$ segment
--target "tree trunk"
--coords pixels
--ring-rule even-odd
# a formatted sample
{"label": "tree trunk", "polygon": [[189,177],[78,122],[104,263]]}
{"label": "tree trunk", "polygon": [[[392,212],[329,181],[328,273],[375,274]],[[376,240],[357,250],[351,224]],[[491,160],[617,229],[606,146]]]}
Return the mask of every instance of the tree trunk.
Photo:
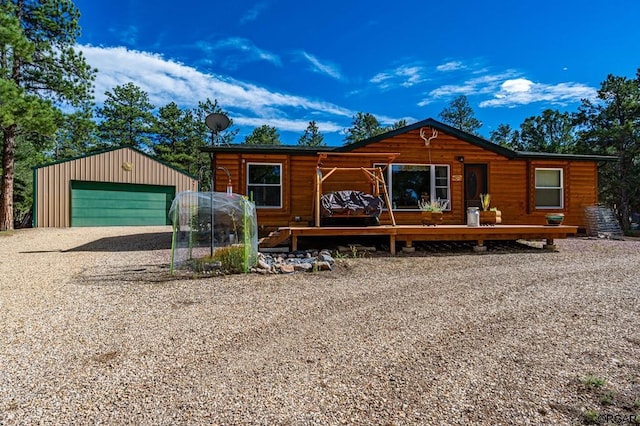
{"label": "tree trunk", "polygon": [[1,197],[0,200],[0,231],[5,231],[14,229],[14,210],[13,201],[14,179],[14,168],[15,148],[16,144],[15,139],[17,126],[13,124],[3,130],[2,169],[2,176],[0,186]]}

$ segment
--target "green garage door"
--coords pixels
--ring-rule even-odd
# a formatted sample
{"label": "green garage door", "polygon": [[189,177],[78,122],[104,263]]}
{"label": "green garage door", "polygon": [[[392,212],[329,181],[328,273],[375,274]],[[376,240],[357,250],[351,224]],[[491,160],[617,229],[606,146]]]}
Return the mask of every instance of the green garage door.
{"label": "green garage door", "polygon": [[113,183],[77,181],[72,181],[71,186],[71,226],[123,226],[146,225],[169,225],[168,212],[172,201],[175,195],[175,187],[164,186]]}

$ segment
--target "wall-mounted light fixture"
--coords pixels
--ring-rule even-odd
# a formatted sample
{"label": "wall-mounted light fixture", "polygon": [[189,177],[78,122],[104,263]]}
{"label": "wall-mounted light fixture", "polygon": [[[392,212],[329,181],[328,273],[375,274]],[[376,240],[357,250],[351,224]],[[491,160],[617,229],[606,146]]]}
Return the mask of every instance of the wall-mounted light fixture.
{"label": "wall-mounted light fixture", "polygon": [[457,159],[459,162],[463,163],[464,161],[464,156],[458,156]]}

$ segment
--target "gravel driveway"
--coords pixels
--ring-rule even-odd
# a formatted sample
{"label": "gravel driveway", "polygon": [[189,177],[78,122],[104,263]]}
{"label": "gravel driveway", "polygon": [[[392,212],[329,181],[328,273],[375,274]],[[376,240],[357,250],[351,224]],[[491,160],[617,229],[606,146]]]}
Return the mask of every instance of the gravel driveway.
{"label": "gravel driveway", "polygon": [[286,275],[249,275],[180,280],[168,276],[170,228],[87,228],[22,230],[0,238],[0,425],[49,424],[574,424],[628,421],[640,413],[640,242],[578,239],[558,240],[559,252],[521,251],[483,254],[434,255],[339,259],[333,272]]}

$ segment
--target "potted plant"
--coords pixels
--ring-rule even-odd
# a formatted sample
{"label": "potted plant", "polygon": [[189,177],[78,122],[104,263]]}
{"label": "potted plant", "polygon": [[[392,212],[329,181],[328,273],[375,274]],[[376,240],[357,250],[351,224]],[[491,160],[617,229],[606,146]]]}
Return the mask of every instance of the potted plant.
{"label": "potted plant", "polygon": [[491,195],[487,193],[488,194],[480,194],[480,198],[482,209],[479,216],[480,225],[493,225],[501,223],[501,211],[496,208],[490,208]]}
{"label": "potted plant", "polygon": [[438,199],[434,201],[420,200],[418,202],[418,206],[421,211],[422,217],[422,225],[436,225],[442,223],[443,219],[443,210],[448,206],[448,200],[443,200]]}
{"label": "potted plant", "polygon": [[547,213],[545,216],[546,221],[547,225],[556,226],[561,225],[564,219],[564,214],[562,213]]}

